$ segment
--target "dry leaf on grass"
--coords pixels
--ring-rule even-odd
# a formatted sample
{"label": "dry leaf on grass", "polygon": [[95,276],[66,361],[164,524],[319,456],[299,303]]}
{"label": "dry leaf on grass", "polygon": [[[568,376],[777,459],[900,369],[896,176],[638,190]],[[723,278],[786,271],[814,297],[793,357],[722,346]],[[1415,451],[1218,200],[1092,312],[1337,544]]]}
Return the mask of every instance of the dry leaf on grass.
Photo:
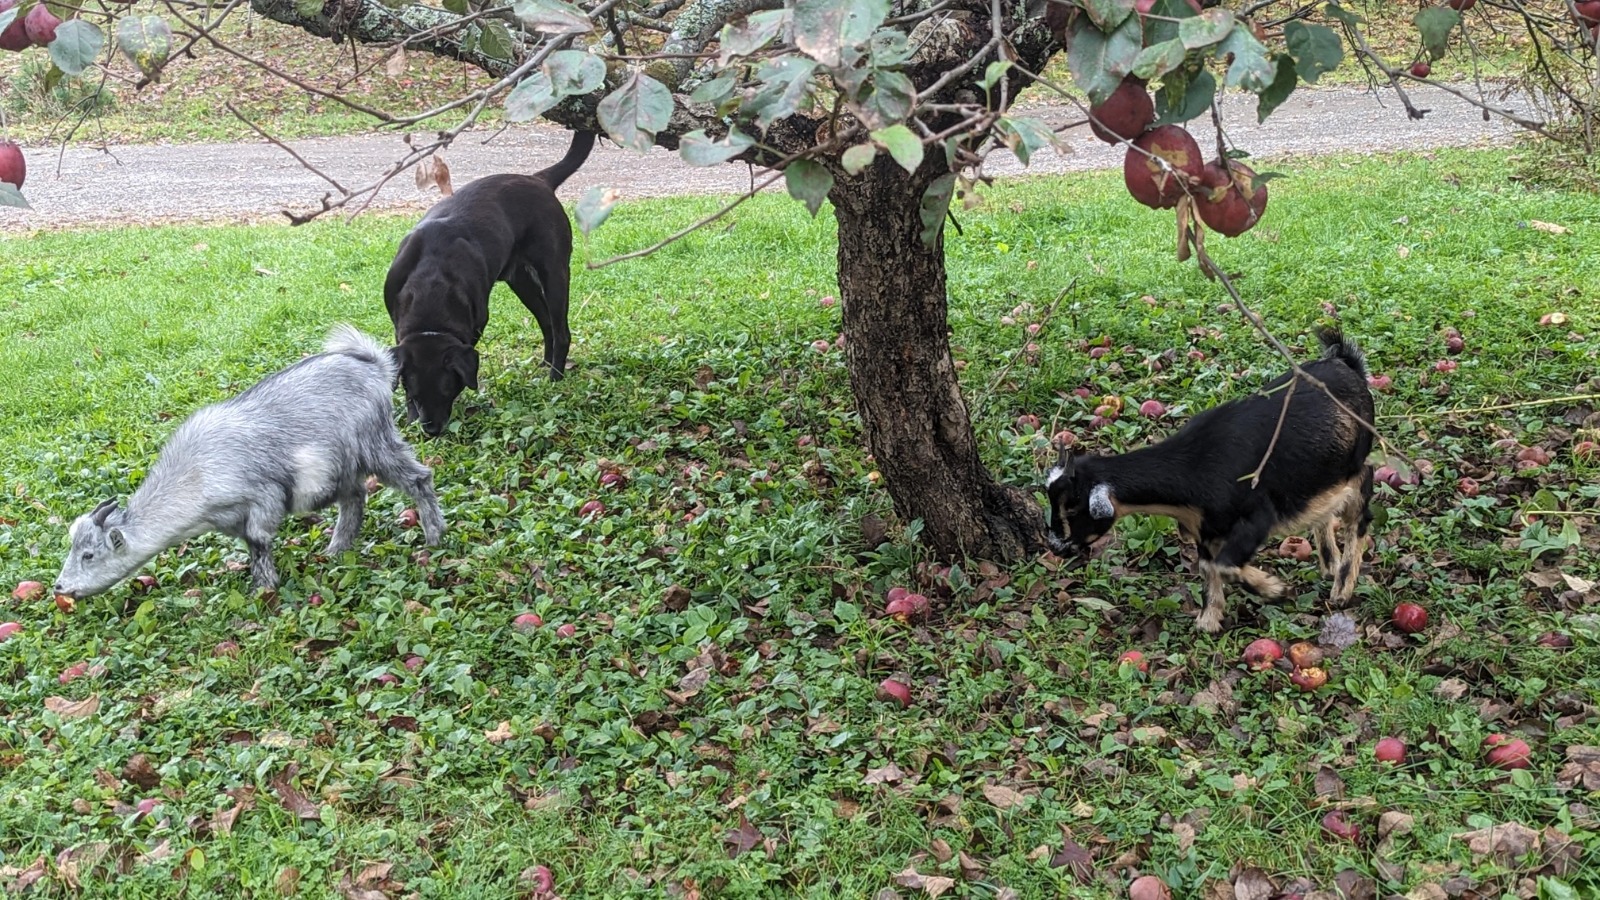
{"label": "dry leaf on grass", "polygon": [[886,766],[868,771],[863,780],[864,784],[868,785],[897,783],[903,779],[903,773],[895,763],[891,762]]}
{"label": "dry leaf on grass", "polygon": [[982,789],[984,796],[998,809],[1007,809],[1025,804],[1028,800],[1027,796],[1011,788],[1001,785],[985,784]]}
{"label": "dry leaf on grass", "polygon": [[53,696],[45,699],[44,704],[45,708],[68,720],[82,718],[92,715],[98,710],[100,703],[99,695],[92,695],[81,701],[71,701],[65,698]]}
{"label": "dry leaf on grass", "polygon": [[1455,836],[1465,842],[1474,855],[1493,857],[1503,862],[1519,859],[1540,847],[1540,833],[1517,822],[1509,822],[1503,824],[1468,832],[1459,833]]}

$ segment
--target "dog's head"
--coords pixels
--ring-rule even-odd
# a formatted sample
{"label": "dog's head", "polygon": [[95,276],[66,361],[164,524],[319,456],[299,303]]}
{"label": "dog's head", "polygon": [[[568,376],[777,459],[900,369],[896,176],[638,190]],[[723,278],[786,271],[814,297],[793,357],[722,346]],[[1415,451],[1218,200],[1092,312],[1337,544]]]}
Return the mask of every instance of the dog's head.
{"label": "dog's head", "polygon": [[478,389],[479,355],[475,348],[452,336],[438,333],[427,333],[407,336],[394,348],[401,384],[407,399],[407,416],[420,424],[425,433],[433,437],[441,434],[449,422],[455,400],[466,389]]}
{"label": "dog's head", "polygon": [[1047,490],[1051,512],[1047,540],[1052,551],[1063,557],[1087,555],[1092,545],[1111,530],[1116,520],[1116,513],[1107,485],[1085,469],[1085,464],[1094,457],[1073,458],[1064,448],[1059,451],[1058,463],[1047,474]]}

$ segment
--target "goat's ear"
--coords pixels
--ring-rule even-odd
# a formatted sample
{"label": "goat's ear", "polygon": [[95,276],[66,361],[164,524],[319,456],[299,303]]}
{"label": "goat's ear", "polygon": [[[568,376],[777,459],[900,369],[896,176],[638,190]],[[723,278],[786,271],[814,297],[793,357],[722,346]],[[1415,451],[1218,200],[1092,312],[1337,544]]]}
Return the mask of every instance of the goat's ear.
{"label": "goat's ear", "polygon": [[1115,508],[1111,498],[1111,489],[1109,484],[1102,483],[1095,486],[1090,493],[1089,506],[1089,512],[1094,519],[1114,519],[1116,515]]}
{"label": "goat's ear", "polygon": [[109,545],[115,552],[120,553],[126,551],[126,540],[121,528],[113,527],[107,531],[107,540]]}

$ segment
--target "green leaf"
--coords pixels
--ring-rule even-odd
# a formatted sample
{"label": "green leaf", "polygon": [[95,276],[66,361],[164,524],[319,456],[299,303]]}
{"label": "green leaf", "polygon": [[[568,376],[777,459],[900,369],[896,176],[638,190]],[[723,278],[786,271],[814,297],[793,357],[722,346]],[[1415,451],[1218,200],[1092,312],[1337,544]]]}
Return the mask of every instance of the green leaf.
{"label": "green leaf", "polygon": [[1060,139],[1048,125],[1039,119],[1019,116],[1008,116],[1000,119],[997,123],[997,129],[1000,137],[1024,165],[1028,165],[1034,152],[1046,146],[1061,147]]}
{"label": "green leaf", "polygon": [[881,69],[897,66],[909,59],[912,53],[906,34],[898,29],[881,29],[873,35],[869,47],[873,66]]}
{"label": "green leaf", "polygon": [[739,155],[756,143],[753,139],[741,132],[732,129],[721,141],[714,141],[701,129],[682,135],[679,151],[683,159],[692,166],[701,167],[720,164]]}
{"label": "green leaf", "polygon": [[1194,9],[1184,0],[1156,0],[1144,19],[1142,46],[1150,46],[1178,38],[1181,20],[1196,16]]}
{"label": "green leaf", "polygon": [[9,183],[0,182],[0,207],[10,207],[31,209],[31,205],[17,187]]}
{"label": "green leaf", "polygon": [[1447,52],[1449,34],[1461,21],[1460,13],[1456,10],[1441,6],[1424,8],[1415,15],[1413,22],[1419,30],[1425,48],[1431,59],[1436,60],[1444,56]]}
{"label": "green leaf", "polygon": [[606,72],[604,62],[595,55],[580,50],[563,50],[552,54],[543,65],[543,69],[549,78],[553,93],[558,97],[585,95],[603,86]]}
{"label": "green leaf", "polygon": [[742,113],[755,116],[758,126],[764,130],[772,122],[785,118],[798,110],[808,100],[811,76],[817,68],[817,62],[791,55],[764,62],[757,70],[757,78],[763,83],[752,98],[745,102],[741,108]]}
{"label": "green leaf", "polygon": [[513,57],[515,47],[511,33],[504,23],[496,21],[488,21],[482,24],[482,32],[479,39],[479,49],[487,58],[503,61],[510,61]]}
{"label": "green leaf", "polygon": [[1343,58],[1342,42],[1336,32],[1324,25],[1308,25],[1299,21],[1291,21],[1285,27],[1285,40],[1289,54],[1293,57],[1300,79],[1313,85],[1321,75],[1337,68]]}
{"label": "green leaf", "polygon": [[1141,48],[1137,17],[1131,17],[1112,34],[1106,35],[1086,21],[1081,21],[1071,38],[1068,56],[1069,67],[1076,83],[1089,97],[1092,103],[1103,102],[1131,70]]}
{"label": "green leaf", "polygon": [[559,98],[555,96],[550,78],[542,69],[531,73],[522,79],[509,93],[504,102],[507,120],[511,122],[523,122],[530,121],[555,105]]}
{"label": "green leaf", "polygon": [[1134,0],[1082,0],[1081,5],[1088,14],[1093,23],[1103,31],[1110,31],[1121,25],[1134,11]]}
{"label": "green leaf", "polygon": [[1156,94],[1157,124],[1184,123],[1203,113],[1209,108],[1217,88],[1216,80],[1209,71],[1201,70],[1186,81],[1169,80]]}
{"label": "green leaf", "polygon": [[[460,15],[465,15],[468,11],[468,5],[467,0],[442,0],[442,4],[443,8],[450,12]],[[319,15],[321,7],[319,3],[318,8],[314,12],[308,13],[301,9],[302,15],[312,16]],[[297,4],[303,6],[308,5],[316,0],[297,0]]]}
{"label": "green leaf", "polygon": [[146,78],[155,79],[170,57],[172,32],[164,20],[155,15],[139,16],[128,15],[119,22],[116,37],[118,48],[140,71]]}
{"label": "green leaf", "polygon": [[57,27],[55,39],[48,46],[50,58],[66,75],[75,76],[80,74],[94,62],[105,43],[104,35],[100,28],[80,19],[73,19],[62,23]]}
{"label": "green leaf", "polygon": [[914,173],[921,164],[925,154],[925,149],[920,139],[905,124],[896,124],[884,129],[871,132],[871,137],[884,146],[895,161],[909,173]]}
{"label": "green leaf", "polygon": [[978,82],[986,91],[990,91],[993,87],[1013,65],[1010,61],[998,60],[987,64],[983,78]]}
{"label": "green leaf", "polygon": [[790,12],[785,9],[757,12],[749,16],[739,25],[725,25],[719,35],[720,64],[725,67],[732,57],[748,55],[762,48],[781,32],[789,22]]}
{"label": "green leaf", "polygon": [[837,67],[843,62],[842,51],[844,47],[857,47],[867,42],[889,12],[888,0],[795,0],[793,16],[795,46],[825,67]]}
{"label": "green leaf", "polygon": [[1236,21],[1231,11],[1221,8],[1211,8],[1196,16],[1184,19],[1179,23],[1178,30],[1179,38],[1186,49],[1198,49],[1221,42],[1235,27]]}
{"label": "green leaf", "polygon": [[[324,0],[295,0],[295,8],[297,13],[304,18],[316,18],[321,16],[325,5]],[[452,0],[462,7],[459,11],[455,10],[449,10],[463,15],[466,11],[466,0]],[[446,0],[444,5],[448,10],[451,5],[451,0]]]}
{"label": "green leaf", "polygon": [[880,128],[903,121],[910,116],[915,99],[915,87],[909,77],[900,73],[879,70],[873,74],[871,92],[861,104],[865,122],[869,128]]}
{"label": "green leaf", "polygon": [[1267,55],[1267,48],[1247,29],[1240,28],[1233,30],[1217,48],[1217,55],[1232,54],[1234,59],[1227,72],[1226,85],[1230,87],[1240,87],[1253,93],[1258,93],[1270,86],[1276,74],[1275,66]]}
{"label": "green leaf", "polygon": [[601,100],[596,110],[598,122],[618,144],[642,152],[647,151],[653,142],[655,134],[667,126],[673,107],[673,99],[670,91],[658,81],[647,75],[636,71],[617,89]]}
{"label": "green leaf", "polygon": [[731,96],[737,80],[735,72],[725,72],[716,78],[698,85],[690,96],[691,101],[698,103],[705,103],[719,105]]}
{"label": "green leaf", "polygon": [[1258,115],[1258,122],[1265,122],[1269,115],[1289,97],[1297,85],[1297,68],[1296,61],[1286,53],[1275,56],[1276,74],[1270,85],[1259,94],[1257,111]]}
{"label": "green leaf", "polygon": [[877,153],[877,148],[875,144],[868,142],[854,145],[844,151],[841,158],[841,165],[849,175],[856,175],[873,162]]}
{"label": "green leaf", "polygon": [[513,6],[513,13],[523,25],[535,31],[548,34],[581,34],[592,30],[592,23],[580,9],[562,0],[517,0]]}
{"label": "green leaf", "polygon": [[847,47],[870,47],[875,35],[887,16],[891,7],[890,0],[852,0],[850,14],[846,19],[842,33],[842,44]]}
{"label": "green leaf", "polygon": [[596,186],[587,190],[580,198],[574,209],[574,216],[581,232],[586,235],[600,226],[609,216],[620,195],[615,189]]}
{"label": "green leaf", "polygon": [[0,31],[2,31],[14,21],[19,11],[15,5],[4,10],[0,10]]}
{"label": "green leaf", "polygon": [[820,164],[808,159],[801,159],[790,163],[785,170],[786,187],[791,196],[804,202],[814,218],[834,183],[834,179],[831,173]]}
{"label": "green leaf", "polygon": [[1143,49],[1135,60],[1131,74],[1147,81],[1175,70],[1183,65],[1186,53],[1183,43],[1175,38]]}
{"label": "green leaf", "polygon": [[955,174],[947,173],[934,181],[924,192],[919,205],[919,214],[923,227],[921,238],[926,245],[933,246],[940,234],[947,215],[956,182]]}
{"label": "green leaf", "polygon": [[836,621],[845,624],[861,619],[861,612],[859,606],[844,600],[836,600],[833,609],[833,614]]}

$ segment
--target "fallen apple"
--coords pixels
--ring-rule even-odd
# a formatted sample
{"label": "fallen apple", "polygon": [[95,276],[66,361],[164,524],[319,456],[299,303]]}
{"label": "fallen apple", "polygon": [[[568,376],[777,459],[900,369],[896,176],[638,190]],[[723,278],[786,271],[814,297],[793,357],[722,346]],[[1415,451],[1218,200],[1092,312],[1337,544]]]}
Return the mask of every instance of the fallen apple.
{"label": "fallen apple", "polygon": [[1499,733],[1488,735],[1484,743],[1488,749],[1486,760],[1490,766],[1504,770],[1527,769],[1531,767],[1531,748],[1524,740]]}
{"label": "fallen apple", "polygon": [[1568,649],[1574,646],[1573,639],[1566,633],[1551,631],[1540,635],[1536,640],[1537,645],[1552,649]]}
{"label": "fallen apple", "polygon": [[1143,653],[1137,650],[1128,650],[1119,656],[1118,661],[1119,667],[1124,664],[1130,665],[1142,673],[1148,673],[1149,669],[1149,663],[1145,658]]}
{"label": "fallen apple", "polygon": [[1397,764],[1404,762],[1406,751],[1405,745],[1400,739],[1393,737],[1385,737],[1377,741],[1374,751],[1375,758],[1382,763]]}
{"label": "fallen apple", "polygon": [[1563,312],[1554,312],[1543,315],[1538,322],[1542,326],[1561,326],[1567,324],[1568,318]]}
{"label": "fallen apple", "polygon": [[378,683],[385,686],[392,686],[398,684],[400,681],[399,677],[392,673],[385,672],[377,676],[374,680]]}
{"label": "fallen apple", "polygon": [[1298,668],[1291,672],[1290,683],[1303,692],[1313,692],[1324,686],[1328,680],[1328,676],[1325,670],[1319,667],[1309,667],[1305,668]]}
{"label": "fallen apple", "polygon": [[1070,447],[1077,442],[1076,436],[1071,431],[1065,430],[1057,432],[1052,439],[1052,443],[1054,447],[1065,449]]}
{"label": "fallen apple", "polygon": [[1404,479],[1393,466],[1383,465],[1374,470],[1373,477],[1375,483],[1384,484],[1397,490],[1405,483]]}
{"label": "fallen apple", "polygon": [[1090,349],[1088,354],[1091,359],[1098,360],[1110,353],[1110,349],[1105,347],[1095,347]]}
{"label": "fallen apple", "polygon": [[1308,561],[1313,554],[1313,549],[1309,541],[1303,537],[1295,536],[1290,536],[1283,539],[1278,549],[1279,556],[1293,559],[1300,562]]}
{"label": "fallen apple", "polygon": [[1140,404],[1139,411],[1140,415],[1149,418],[1157,418],[1166,414],[1166,406],[1159,400],[1151,399],[1145,401]]}
{"label": "fallen apple", "polygon": [[576,634],[576,629],[574,625],[570,623],[565,623],[555,628],[555,633],[558,637],[565,638],[573,638]]}
{"label": "fallen apple", "polygon": [[18,583],[12,593],[13,599],[22,602],[31,602],[44,598],[47,589],[45,585],[36,581],[26,580]]}
{"label": "fallen apple", "polygon": [[1585,462],[1594,462],[1600,455],[1600,445],[1593,441],[1585,440],[1574,445],[1572,452],[1574,457],[1579,460]]}
{"label": "fallen apple", "polygon": [[1386,374],[1370,375],[1368,379],[1369,386],[1374,390],[1385,392],[1391,389],[1392,385],[1392,377]]}
{"label": "fallen apple", "polygon": [[70,614],[76,611],[76,600],[71,596],[64,594],[55,594],[53,599],[56,606],[60,612]]}
{"label": "fallen apple", "polygon": [[548,867],[541,865],[537,865],[528,868],[521,873],[532,893],[534,900],[553,894],[555,889],[553,875]]}
{"label": "fallen apple", "polygon": [[1262,671],[1272,668],[1276,661],[1283,657],[1283,651],[1278,642],[1269,638],[1262,638],[1254,641],[1245,648],[1243,658],[1251,670]]}
{"label": "fallen apple", "polygon": [[1036,431],[1039,426],[1039,419],[1036,415],[1028,414],[1021,414],[1015,420],[1015,426],[1020,431]]}
{"label": "fallen apple", "polygon": [[1395,607],[1392,614],[1392,622],[1398,630],[1409,634],[1413,634],[1423,631],[1428,625],[1428,615],[1425,609],[1416,603],[1402,602]]}
{"label": "fallen apple", "polygon": [[605,505],[597,500],[591,500],[584,503],[580,508],[578,514],[580,518],[585,519],[595,516],[603,516],[606,511]]}
{"label": "fallen apple", "polygon": [[425,665],[425,660],[419,656],[415,655],[409,655],[403,659],[403,666],[409,671],[415,672]]}
{"label": "fallen apple", "polygon": [[141,817],[148,816],[159,806],[160,802],[158,798],[146,798],[138,800],[134,808],[137,815]]}
{"label": "fallen apple", "polygon": [[1345,810],[1333,810],[1324,815],[1321,821],[1322,828],[1331,835],[1339,839],[1359,844],[1360,836],[1360,829],[1358,824],[1351,820]]}
{"label": "fallen apple", "polygon": [[1292,666],[1302,669],[1320,667],[1324,659],[1324,653],[1318,645],[1307,641],[1300,641],[1290,646],[1287,656]]}
{"label": "fallen apple", "polygon": [[85,661],[68,667],[61,672],[58,677],[58,682],[64,685],[70,683],[83,675],[89,669],[89,663]]}
{"label": "fallen apple", "polygon": [[1433,367],[1436,372],[1443,373],[1447,373],[1455,371],[1458,367],[1458,362],[1448,359],[1441,359],[1436,361]]}
{"label": "fallen apple", "polygon": [[1549,452],[1538,446],[1530,446],[1521,450],[1516,456],[1517,462],[1528,462],[1538,466],[1548,465],[1551,461],[1551,456]]}
{"label": "fallen apple", "polygon": [[216,644],[213,651],[213,656],[221,658],[233,658],[238,656],[240,652],[240,646],[235,642],[231,640],[226,640]]}
{"label": "fallen apple", "polygon": [[604,473],[600,477],[600,485],[605,488],[617,489],[626,486],[626,477],[619,472],[609,471]]}
{"label": "fallen apple", "polygon": [[513,620],[513,626],[517,631],[528,632],[537,629],[543,625],[543,619],[536,613],[528,612],[517,615]]}
{"label": "fallen apple", "polygon": [[412,508],[406,508],[401,513],[397,519],[397,523],[401,528],[408,529],[416,527],[419,522],[419,515],[416,509]]}
{"label": "fallen apple", "polygon": [[1458,480],[1458,490],[1464,497],[1471,498],[1478,496],[1479,492],[1479,484],[1476,480],[1469,477],[1463,477]]}
{"label": "fallen apple", "polygon": [[927,597],[918,593],[907,593],[889,601],[885,609],[886,613],[897,622],[904,624],[910,621],[926,617],[930,609],[930,603]]}
{"label": "fallen apple", "polygon": [[13,621],[0,622],[0,643],[19,633],[24,629],[20,623]]}
{"label": "fallen apple", "polygon": [[1419,61],[1410,66],[1410,71],[1413,76],[1417,78],[1427,78],[1431,73],[1431,67],[1426,61]]}
{"label": "fallen apple", "polygon": [[811,344],[811,349],[819,353],[827,353],[832,347],[832,343],[825,339],[816,339]]}
{"label": "fallen apple", "polygon": [[143,593],[148,593],[156,587],[158,582],[154,576],[145,574],[134,577],[136,578],[132,579],[132,586],[134,590]]}
{"label": "fallen apple", "polygon": [[876,697],[880,700],[897,702],[902,708],[909,707],[912,703],[912,698],[910,690],[904,683],[891,678],[886,678],[877,686]]}
{"label": "fallen apple", "polygon": [[1130,884],[1128,894],[1129,900],[1171,900],[1172,895],[1166,883],[1154,875],[1144,875],[1137,878]]}
{"label": "fallen apple", "polygon": [[820,298],[819,303],[822,306],[826,308],[835,306],[837,302],[836,297],[829,295]]}

